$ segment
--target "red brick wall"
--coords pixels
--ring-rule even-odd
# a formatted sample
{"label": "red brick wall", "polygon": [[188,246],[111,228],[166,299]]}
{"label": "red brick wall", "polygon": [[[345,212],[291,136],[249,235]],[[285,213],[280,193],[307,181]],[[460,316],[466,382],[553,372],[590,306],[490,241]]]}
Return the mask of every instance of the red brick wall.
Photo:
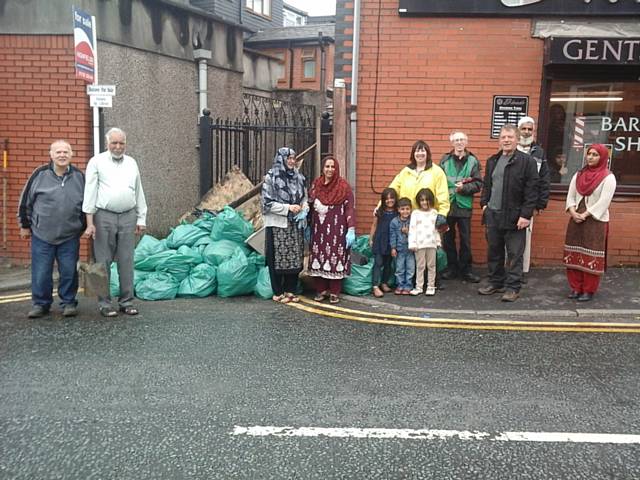
{"label": "red brick wall", "polygon": [[[303,74],[302,53],[303,47],[296,47],[292,49],[293,53],[293,80],[290,84],[291,65],[290,62],[291,53],[289,49],[281,48],[264,49],[263,52],[273,55],[284,55],[283,74],[283,78],[278,81],[277,88],[282,89],[288,89],[320,91],[321,61],[321,52],[319,47],[304,47],[305,50],[314,49],[316,57],[316,74],[314,78],[310,79],[306,79]],[[335,48],[334,44],[330,44],[325,47],[326,63],[325,88],[333,85]]]}
{"label": "red brick wall", "polygon": [[[30,263],[30,243],[20,239],[16,215],[19,196],[26,181],[33,170],[49,160],[48,152],[51,142],[57,139],[64,139],[70,142],[74,151],[73,163],[84,171],[92,150],[91,138],[91,112],[85,90],[85,82],[75,79],[73,36],[0,35],[0,145],[5,139],[9,140],[8,168],[6,174],[8,187],[7,206],[8,248],[0,250],[0,256],[14,263]],[[83,256],[87,252],[83,245]]]}
{"label": "red brick wall", "polygon": [[[543,40],[531,38],[531,23],[530,19],[400,18],[397,13],[397,0],[382,0],[379,51],[378,45],[378,1],[362,0],[357,147],[357,226],[360,233],[369,232],[372,208],[379,199],[379,193],[408,162],[411,147],[415,140],[424,139],[430,144],[435,160],[451,148],[448,138],[451,131],[462,128],[469,136],[469,147],[484,164],[486,158],[498,149],[497,141],[490,138],[492,95],[529,95],[529,114],[537,118],[540,98],[543,57]],[[635,240],[640,222],[640,211],[637,198],[630,204],[616,201],[611,208],[609,264],[640,264],[640,243]],[[534,264],[558,264],[561,259],[567,216],[564,212],[564,195],[553,196],[548,208],[535,222],[532,260]],[[474,260],[480,263],[486,263],[486,246],[479,211],[474,216],[472,231]]]}

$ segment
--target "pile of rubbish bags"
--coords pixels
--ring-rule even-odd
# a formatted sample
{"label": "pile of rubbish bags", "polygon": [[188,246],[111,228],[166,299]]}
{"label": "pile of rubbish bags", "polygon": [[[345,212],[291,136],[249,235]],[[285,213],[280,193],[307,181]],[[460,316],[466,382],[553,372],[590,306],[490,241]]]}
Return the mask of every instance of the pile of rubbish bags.
{"label": "pile of rubbish bags", "polygon": [[[143,236],[135,249],[134,260],[134,288],[136,297],[146,300],[166,300],[178,297],[204,297],[215,294],[226,297],[254,294],[262,298],[271,298],[273,294],[264,257],[251,249],[245,242],[254,231],[253,226],[232,208],[226,206],[217,216],[206,212],[192,224],[184,223],[174,228],[166,239],[159,240],[150,235]],[[113,296],[119,295],[119,281],[116,262],[113,262],[110,274],[110,289]]]}
{"label": "pile of rubbish bags", "polygon": [[[230,297],[253,294],[266,300],[273,296],[268,269],[264,258],[245,243],[254,231],[253,226],[231,207],[226,207],[216,215],[206,212],[192,224],[184,223],[174,228],[166,239],[159,240],[150,235],[143,236],[135,249],[134,260],[134,290],[137,297],[146,300],[166,300],[182,297],[200,298],[216,294],[221,297]],[[369,245],[369,235],[357,237],[352,249],[361,261],[352,263],[351,275],[343,281],[343,291],[348,294],[361,296],[370,294],[372,289],[373,254]],[[119,296],[119,278],[115,261],[110,271],[110,290],[112,296]],[[446,267],[446,256],[439,248],[438,255],[438,271]]]}

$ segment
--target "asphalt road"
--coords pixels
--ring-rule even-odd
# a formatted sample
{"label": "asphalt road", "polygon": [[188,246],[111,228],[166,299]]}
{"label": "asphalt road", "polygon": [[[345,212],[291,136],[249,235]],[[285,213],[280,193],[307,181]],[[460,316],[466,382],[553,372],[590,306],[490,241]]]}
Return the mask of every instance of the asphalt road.
{"label": "asphalt road", "polygon": [[140,304],[141,316],[102,320],[85,300],[81,305],[83,315],[74,319],[26,320],[27,302],[0,304],[0,479],[443,479],[640,479],[640,444],[626,444],[525,441],[519,442],[453,438],[335,438],[327,436],[295,437],[233,435],[234,428],[251,426],[406,429],[435,429],[480,432],[555,432],[640,434],[639,384],[640,334],[611,334],[459,331],[378,325],[322,317],[254,298],[223,299],[214,298]]}

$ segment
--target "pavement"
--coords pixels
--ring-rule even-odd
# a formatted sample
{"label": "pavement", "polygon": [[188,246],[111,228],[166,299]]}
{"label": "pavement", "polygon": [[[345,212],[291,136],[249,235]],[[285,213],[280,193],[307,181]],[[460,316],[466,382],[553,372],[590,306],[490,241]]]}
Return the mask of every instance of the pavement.
{"label": "pavement", "polygon": [[[513,319],[539,317],[570,321],[578,319],[597,319],[601,321],[615,321],[621,318],[640,321],[640,268],[609,268],[604,276],[598,292],[590,302],[577,302],[566,297],[569,291],[564,268],[534,268],[527,276],[527,284],[523,286],[520,297],[515,303],[500,302],[501,295],[483,296],[477,293],[478,287],[486,284],[486,270],[476,268],[476,273],[482,276],[481,283],[475,284],[457,280],[443,281],[441,290],[434,296],[399,296],[389,293],[379,299],[370,295],[362,297],[344,295],[341,306],[364,310],[427,317],[436,315],[440,317],[507,317]],[[0,266],[0,295],[30,289],[30,269],[26,267]]]}

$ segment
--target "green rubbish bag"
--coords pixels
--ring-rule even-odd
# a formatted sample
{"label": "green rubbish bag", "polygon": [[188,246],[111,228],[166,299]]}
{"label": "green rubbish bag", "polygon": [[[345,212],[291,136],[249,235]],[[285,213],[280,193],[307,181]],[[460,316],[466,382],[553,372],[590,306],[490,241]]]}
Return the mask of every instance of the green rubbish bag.
{"label": "green rubbish bag", "polygon": [[225,206],[223,210],[213,219],[213,224],[210,235],[213,240],[230,240],[239,243],[243,243],[253,232],[253,226],[231,207]]}
{"label": "green rubbish bag", "polygon": [[349,295],[360,296],[364,296],[370,294],[372,290],[372,274],[373,272],[374,260],[370,260],[366,265],[351,265],[351,275],[343,280],[342,290]]}
{"label": "green rubbish bag", "polygon": [[165,272],[153,272],[145,279],[138,284],[136,290],[136,296],[141,299],[146,300],[170,300],[176,297],[180,284],[181,283],[170,274]]}
{"label": "green rubbish bag", "polygon": [[173,255],[165,259],[162,263],[157,266],[156,271],[166,272],[172,274],[178,281],[182,281],[189,273],[192,267],[203,262],[203,257],[198,251],[187,246],[181,246],[177,251],[173,251]]}
{"label": "green rubbish bag", "polygon": [[205,297],[214,293],[217,287],[217,267],[205,263],[194,266],[188,275],[181,283],[177,295],[179,297]]}
{"label": "green rubbish bag", "polygon": [[437,272],[441,272],[447,269],[448,264],[447,255],[443,248],[439,247],[437,248],[436,257],[436,270]]}
{"label": "green rubbish bag", "polygon": [[260,267],[257,277],[257,281],[254,290],[254,294],[260,298],[265,299],[271,299],[274,294],[271,285],[270,277],[268,267]]}
{"label": "green rubbish bag", "polygon": [[163,240],[159,240],[149,234],[145,234],[141,239],[137,245],[134,252],[134,262],[137,263],[152,255],[159,253],[163,251],[167,250],[166,244]]}
{"label": "green rubbish bag", "polygon": [[202,254],[204,261],[209,264],[214,266],[218,266],[233,256],[234,253],[237,248],[241,248],[246,255],[249,255],[249,249],[242,243],[238,243],[234,241],[223,239],[224,240],[212,241],[207,245]]}
{"label": "green rubbish bag", "polygon": [[183,224],[173,228],[166,240],[166,244],[168,248],[177,249],[182,246],[192,247],[199,239],[209,236],[207,232],[191,224]]}
{"label": "green rubbish bag", "polygon": [[363,235],[357,237],[352,247],[351,246],[352,251],[355,251],[369,259],[373,258],[373,253],[371,248],[369,245],[369,235]]}
{"label": "green rubbish bag", "polygon": [[205,231],[208,234],[210,234],[214,222],[215,216],[209,212],[205,211],[197,220],[193,222],[192,226],[193,225],[200,229]]}
{"label": "green rubbish bag", "polygon": [[134,290],[136,289],[138,284],[142,281],[146,279],[152,272],[149,272],[140,270],[134,270]]}
{"label": "green rubbish bag", "polygon": [[110,294],[111,297],[119,297],[120,291],[119,274],[117,268],[117,262],[112,262],[111,264],[109,280]]}
{"label": "green rubbish bag", "polygon": [[175,250],[164,250],[148,256],[135,261],[134,266],[136,270],[147,271],[153,271],[167,259],[171,257],[175,254]]}
{"label": "green rubbish bag", "polygon": [[252,294],[257,281],[258,270],[256,264],[248,260],[247,256],[241,248],[237,248],[232,257],[221,264],[218,268],[218,296],[223,297],[229,297]]}

